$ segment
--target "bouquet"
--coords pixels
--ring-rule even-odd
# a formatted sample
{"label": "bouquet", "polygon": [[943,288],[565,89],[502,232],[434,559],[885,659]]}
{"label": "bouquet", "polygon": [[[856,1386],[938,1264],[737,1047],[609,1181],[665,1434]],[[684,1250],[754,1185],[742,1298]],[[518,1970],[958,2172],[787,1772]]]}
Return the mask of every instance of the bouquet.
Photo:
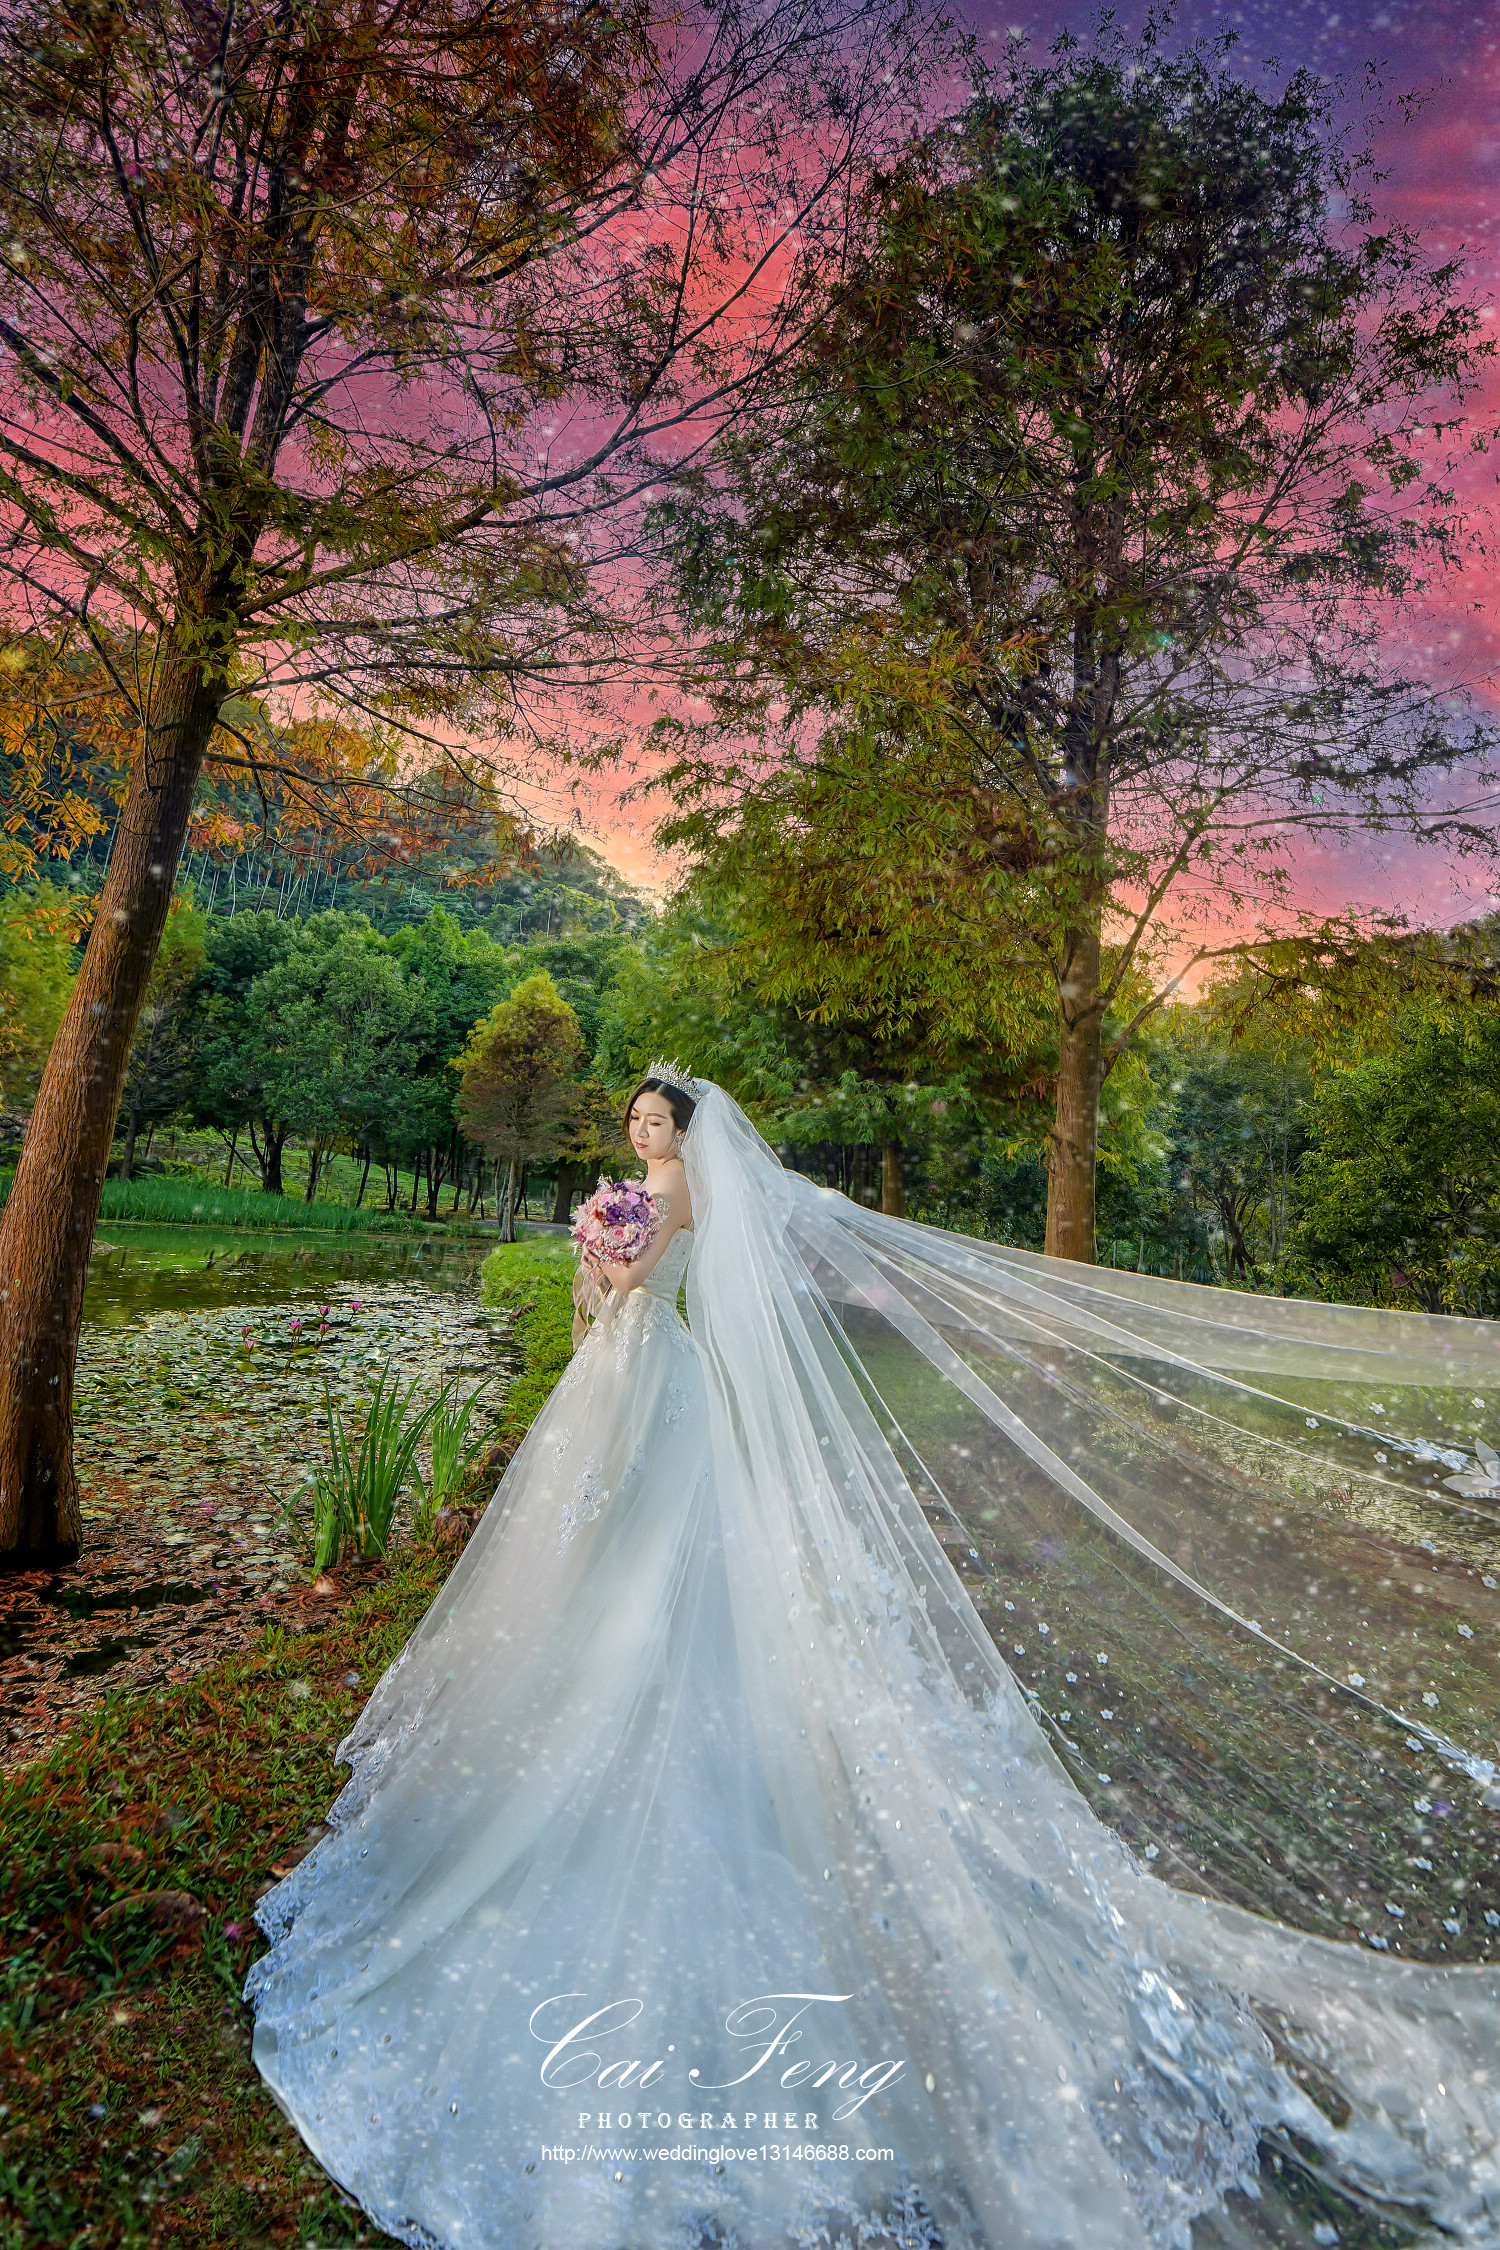
{"label": "bouquet", "polygon": [[612,1182],[602,1176],[594,1193],[578,1209],[570,1233],[582,1256],[573,1292],[578,1319],[575,1323],[575,1341],[598,1307],[606,1286],[598,1269],[602,1263],[629,1264],[643,1252],[660,1229],[660,1214],[654,1200],[639,1183]]}

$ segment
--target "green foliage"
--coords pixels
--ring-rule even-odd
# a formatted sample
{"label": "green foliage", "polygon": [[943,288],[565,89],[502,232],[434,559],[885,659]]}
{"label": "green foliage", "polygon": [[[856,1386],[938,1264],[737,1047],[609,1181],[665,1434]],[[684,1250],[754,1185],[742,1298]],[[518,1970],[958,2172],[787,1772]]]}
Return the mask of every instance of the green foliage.
{"label": "green foliage", "polygon": [[[300,1852],[341,1783],[334,1753],[361,1705],[350,1676],[374,1684],[442,1585],[453,1558],[429,1549],[391,1564],[325,1629],[294,1640],[272,1627],[255,1648],[155,1693],[111,1697],[49,1756],[0,1782],[0,1810],[7,1846],[0,1891],[0,2070],[7,2106],[0,2170],[0,2240],[55,2249],[84,2241],[130,2250],[174,2243],[200,2250],[240,2250],[262,2242],[331,2246],[374,2242],[375,2233],[313,2167],[304,2146],[273,2106],[250,2060],[250,2015],[239,1996],[247,1968],[264,1943],[250,1917],[273,1866]],[[160,1891],[188,1897],[205,1913],[198,1933],[175,1937],[124,1900]],[[101,1845],[128,1846],[124,1863],[106,1864]]]}
{"label": "green foliage", "polygon": [[[1461,560],[1468,534],[1447,479],[1482,436],[1462,416],[1493,352],[1461,297],[1457,270],[1372,213],[1369,158],[1345,144],[1334,90],[1301,71],[1270,92],[1234,71],[1229,41],[1168,54],[1155,19],[1132,46],[1105,15],[1090,46],[1064,39],[1041,69],[1017,51],[873,190],[874,250],[848,275],[801,359],[796,403],[727,438],[697,500],[663,509],[663,546],[701,639],[705,721],[663,720],[677,753],[663,780],[677,806],[662,835],[692,852],[711,900],[736,899],[735,965],[761,1001],[921,1050],[941,1068],[980,1046],[1027,1074],[1055,1071],[1068,1096],[1052,1145],[1052,1182],[1083,1245],[1098,1086],[1181,965],[1182,933],[1165,949],[1174,899],[1215,887],[1227,909],[1271,908],[1284,893],[1296,838],[1388,825],[1429,833],[1432,777],[1489,748],[1493,733],[1389,665],[1389,607]],[[1488,852],[1493,839],[1454,816],[1459,846]],[[1442,467],[1427,459],[1440,394]]]}
{"label": "green foliage", "polygon": [[260,1012],[254,996],[257,980],[285,959],[296,937],[296,924],[257,910],[225,920],[210,917],[204,967],[193,997],[192,1033],[195,1046],[195,1068],[189,1112],[196,1122],[228,1132],[250,1129],[265,1188],[279,1193],[281,1148],[290,1126],[275,1109],[271,1081],[276,1059],[260,1038]]}
{"label": "green foliage", "polygon": [[[136,1221],[154,1224],[276,1231],[296,1229],[343,1234],[364,1232],[415,1231],[415,1222],[401,1214],[388,1214],[341,1204],[314,1202],[171,1177],[145,1176],[126,1181],[108,1180],[103,1185],[100,1218],[102,1224]],[[12,1174],[0,1175],[0,1207],[8,1195]]]}
{"label": "green foliage", "polygon": [[1318,1080],[1311,1105],[1311,1145],[1301,1171],[1302,1212],[1294,1246],[1310,1285],[1318,1294],[1486,1317],[1500,1313],[1500,1019],[1488,1010],[1438,1011],[1412,1009],[1391,1044],[1330,1068]]}
{"label": "green foliage", "polygon": [[455,1129],[459,1054],[475,1024],[509,991],[517,976],[516,956],[495,945],[482,930],[465,931],[446,909],[439,907],[389,940],[387,951],[402,973],[407,999],[406,1052],[399,1085],[377,1109],[370,1128],[381,1145],[407,1155],[451,1140]]}
{"label": "green foliage", "polygon": [[318,1150],[364,1134],[408,1093],[413,1073],[412,1000],[397,966],[363,917],[319,915],[297,928],[283,958],[256,978],[250,993],[255,1058],[268,1115],[283,1121]]}
{"label": "green foliage", "polygon": [[432,1409],[429,1427],[430,1461],[428,1476],[423,1480],[418,1470],[419,1497],[413,1512],[413,1529],[418,1540],[430,1538],[439,1510],[451,1504],[465,1488],[473,1470],[487,1448],[487,1440],[469,1435],[474,1406],[481,1394],[478,1388],[458,1405],[456,1385],[445,1385]]}
{"label": "green foliage", "polygon": [[556,1155],[577,1125],[584,1102],[583,1078],[587,1059],[575,1017],[545,970],[528,976],[473,1029],[458,1062],[459,1085],[458,1112],[465,1136],[507,1164],[507,1183],[499,1211],[503,1238],[511,1240],[519,1167],[529,1159]]}
{"label": "green foliage", "polygon": [[502,1425],[505,1436],[519,1439],[529,1428],[572,1357],[574,1253],[569,1239],[559,1235],[527,1236],[497,1248],[481,1266],[481,1291],[484,1304],[509,1308],[515,1315],[515,1332],[521,1363],[508,1388]]}
{"label": "green foliage", "polygon": [[709,909],[694,891],[686,891],[623,962],[603,1005],[598,1051],[600,1067],[612,1084],[626,1090],[658,1056],[675,1057],[726,1088],[752,1115],[762,1119],[781,1108],[807,1080],[795,1050],[796,1018],[756,997],[735,955],[740,928],[730,908]]}
{"label": "green foliage", "polygon": [[1301,1192],[1299,1177],[1306,1145],[1311,1078],[1305,1060],[1295,1053],[1283,1057],[1253,1041],[1218,1048],[1199,1037],[1178,1047],[1169,1132],[1172,1168],[1193,1221],[1211,1214],[1223,1251],[1223,1279],[1257,1286],[1276,1277],[1287,1254],[1290,1219]]}
{"label": "green foliage", "polygon": [[323,1571],[351,1552],[366,1560],[383,1559],[389,1554],[392,1525],[400,1495],[414,1475],[417,1450],[439,1408],[439,1400],[417,1407],[415,1378],[403,1393],[387,1361],[369,1398],[355,1444],[342,1414],[325,1387],[325,1410],[331,1446],[330,1466],[317,1472],[313,1480],[314,1568]]}
{"label": "green foliage", "polygon": [[558,940],[586,943],[615,936],[639,934],[649,923],[650,913],[644,896],[598,853],[564,830],[539,845],[532,859],[495,887],[485,926],[496,943],[550,944]]}
{"label": "green foliage", "polygon": [[73,925],[77,902],[59,885],[44,881],[28,889],[9,892],[0,903],[0,1107],[19,1110],[29,1107],[70,991],[77,964]]}
{"label": "green foliage", "polygon": [[153,1124],[181,1109],[187,1097],[195,1058],[191,1022],[191,999],[207,958],[207,920],[184,895],[175,898],[152,967],[127,1066],[120,1119],[125,1141],[122,1171],[127,1179],[132,1171],[137,1134],[142,1124]]}

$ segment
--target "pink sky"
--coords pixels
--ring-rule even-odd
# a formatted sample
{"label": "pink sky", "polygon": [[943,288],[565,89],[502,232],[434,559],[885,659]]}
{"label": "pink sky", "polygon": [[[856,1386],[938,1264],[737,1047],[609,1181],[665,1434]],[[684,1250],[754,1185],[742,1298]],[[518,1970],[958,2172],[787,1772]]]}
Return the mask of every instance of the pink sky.
{"label": "pink sky", "polygon": [[[1470,0],[1376,0],[1341,8],[1295,0],[1248,0],[1243,5],[1183,5],[1178,17],[1184,35],[1236,30],[1241,68],[1308,66],[1326,76],[1346,75],[1356,93],[1367,63],[1377,64],[1388,94],[1418,92],[1424,99],[1415,117],[1386,134],[1378,149],[1389,176],[1378,193],[1390,214],[1418,230],[1433,257],[1463,256],[1477,302],[1500,304],[1500,7]],[[1451,864],[1414,843],[1386,838],[1357,849],[1303,845],[1295,881],[1295,903],[1319,914],[1349,906],[1398,907],[1413,920],[1444,925],[1500,904],[1482,871]],[[1414,620],[1401,658],[1435,679],[1463,679],[1486,703],[1500,702],[1500,564],[1477,566]],[[629,878],[659,892],[673,873],[651,844],[652,807],[619,803],[619,784],[607,778],[537,788],[531,809],[539,820],[565,822],[580,814],[584,833]],[[995,50],[1013,26],[1024,29],[1041,50],[1064,24],[1083,32],[1090,11],[1037,0],[969,0],[967,12],[986,49]],[[1493,507],[1496,456],[1475,473],[1470,497],[1482,511]],[[1476,411],[1500,425],[1499,367],[1488,395]],[[1145,14],[1138,5],[1118,11],[1127,31]]]}

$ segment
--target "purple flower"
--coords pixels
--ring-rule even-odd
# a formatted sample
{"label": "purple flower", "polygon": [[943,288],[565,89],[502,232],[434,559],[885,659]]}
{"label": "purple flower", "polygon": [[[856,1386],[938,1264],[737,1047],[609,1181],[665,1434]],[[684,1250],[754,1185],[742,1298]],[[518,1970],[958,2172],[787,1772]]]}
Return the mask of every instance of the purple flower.
{"label": "purple flower", "polygon": [[615,1183],[602,1178],[594,1195],[578,1209],[571,1232],[573,1240],[585,1254],[599,1260],[629,1263],[643,1251],[659,1229],[660,1217],[655,1201],[641,1186],[633,1183]]}

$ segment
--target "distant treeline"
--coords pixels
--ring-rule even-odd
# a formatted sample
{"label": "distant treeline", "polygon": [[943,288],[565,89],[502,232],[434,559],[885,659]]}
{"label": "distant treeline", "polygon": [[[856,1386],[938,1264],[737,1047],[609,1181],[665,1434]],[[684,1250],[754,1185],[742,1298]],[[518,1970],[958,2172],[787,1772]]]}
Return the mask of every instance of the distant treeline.
{"label": "distant treeline", "polygon": [[[290,1183],[304,1196],[432,1216],[495,1192],[487,1154],[465,1137],[459,1066],[473,1035],[523,987],[555,993],[578,1083],[571,1121],[510,1136],[509,1175],[536,1208],[561,1216],[598,1167],[627,1165],[615,1099],[651,1054],[671,1053],[735,1091],[788,1161],[850,1195],[947,1227],[1039,1248],[1046,1206],[1046,1053],[1024,1074],[979,1050],[934,1062],[914,1043],[899,1053],[758,1001],[743,981],[735,924],[684,897],[659,917],[594,855],[569,846],[463,906],[432,904],[413,875],[405,892],[373,884],[356,907],[280,912],[220,889],[212,912],[185,886],[170,920],[133,1050],[112,1170],[132,1176],[162,1129],[215,1136],[222,1182],[279,1197]],[[1479,1314],[1500,1314],[1500,1018],[1483,930],[1466,941],[1476,960],[1435,990],[1372,957],[1359,1003],[1339,1010],[1298,986],[1258,999],[1248,971],[1195,1006],[1168,1008],[1105,1083],[1099,1177],[1099,1262],[1200,1281]],[[17,888],[0,898],[0,1091],[13,1150],[74,971],[82,882]]]}

